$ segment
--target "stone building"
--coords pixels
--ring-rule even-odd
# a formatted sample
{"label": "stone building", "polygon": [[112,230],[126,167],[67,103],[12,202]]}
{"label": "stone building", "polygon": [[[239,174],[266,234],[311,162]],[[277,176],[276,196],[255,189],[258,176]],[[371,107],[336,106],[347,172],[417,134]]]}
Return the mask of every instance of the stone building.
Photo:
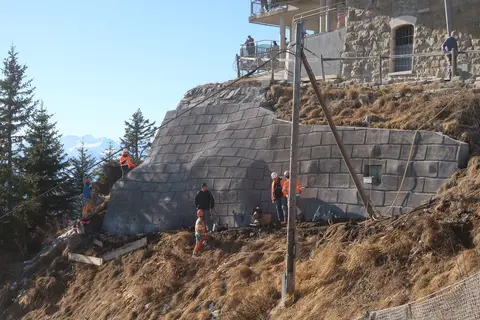
{"label": "stone building", "polygon": [[[258,5],[261,1],[257,0],[250,0],[252,9],[249,19],[251,23],[280,27],[280,39],[284,39],[287,29],[290,29],[290,42],[294,42],[292,29],[298,19],[303,21],[308,34],[305,40],[305,47],[313,52],[305,52],[317,76],[321,73],[320,56],[332,58],[343,57],[372,57],[440,52],[440,46],[447,36],[444,0],[434,0],[305,0],[273,1],[275,7],[270,7],[266,10]],[[445,60],[443,56],[430,57],[400,58],[382,59],[382,80],[400,78],[443,78],[445,71]],[[460,33],[459,50],[480,50],[480,6],[478,0],[451,0],[452,28]],[[327,77],[340,77],[345,80],[372,81],[378,82],[380,73],[380,64],[378,59],[362,59],[358,60],[330,61],[323,66]],[[459,56],[457,73],[465,78],[480,76],[480,53]],[[292,57],[287,53],[286,78],[291,78],[293,66]],[[282,42],[282,48],[287,47]]]}
{"label": "stone building", "polygon": [[[260,206],[263,210],[274,213],[275,209],[270,197],[271,172],[275,171],[281,174],[289,168],[291,123],[277,119],[264,100],[266,88],[253,85],[224,90],[217,98],[208,100],[192,109],[188,109],[218,90],[217,86],[199,87],[188,92],[176,110],[169,111],[164,120],[165,127],[159,130],[148,156],[143,164],[136,168],[114,186],[103,228],[108,232],[118,234],[133,234],[191,226],[195,219],[194,198],[202,183],[206,181],[216,201],[214,219],[233,227],[249,224],[253,207]],[[414,131],[339,127],[339,134],[373,204],[382,213],[399,214],[430,199],[445,180],[468,162],[469,145],[434,132],[420,132],[415,143],[411,164],[407,162],[414,135]],[[365,211],[330,131],[326,125],[301,126],[299,144],[299,177],[304,188],[300,205],[308,220],[317,212],[327,218],[330,211],[343,218],[366,217]],[[401,180],[407,167],[407,178],[402,185]]]}

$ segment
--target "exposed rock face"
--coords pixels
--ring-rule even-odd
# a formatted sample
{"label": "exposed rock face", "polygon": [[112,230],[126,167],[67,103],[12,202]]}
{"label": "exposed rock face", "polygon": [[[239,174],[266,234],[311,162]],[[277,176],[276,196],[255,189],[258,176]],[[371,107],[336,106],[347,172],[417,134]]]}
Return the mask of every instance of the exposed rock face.
{"label": "exposed rock face", "polygon": [[[255,206],[259,206],[265,211],[276,212],[270,198],[270,175],[273,170],[280,174],[289,169],[289,157],[291,124],[284,121],[276,120],[273,112],[265,107],[264,97],[265,89],[259,86],[233,88],[183,114],[190,107],[219,88],[212,86],[197,88],[189,92],[176,110],[168,112],[164,121],[167,125],[158,132],[153,147],[144,163],[134,170],[124,179],[115,184],[104,224],[105,231],[117,234],[132,234],[179,228],[193,225],[195,219],[194,198],[202,183],[206,182],[213,194],[217,204],[213,218],[228,223],[230,227],[241,226],[250,222],[250,214]],[[301,126],[299,175],[304,189],[300,206],[308,219],[318,210],[323,213],[334,212],[343,217],[356,217],[365,216],[365,212],[329,128],[325,126]],[[339,127],[340,134],[356,170],[362,177],[369,166],[376,166],[380,176],[378,183],[365,186],[374,204],[383,211],[392,204],[405,169],[414,132],[408,131]],[[468,145],[433,132],[420,132],[402,191],[394,206],[394,213],[398,214],[418,205],[432,196],[443,182],[460,166],[465,165],[468,157]]]}
{"label": "exposed rock face", "polygon": [[[368,56],[387,56],[395,54],[395,29],[409,23],[414,25],[414,32],[413,49],[414,53],[440,52],[440,47],[447,36],[444,1],[416,0],[386,1],[358,0],[348,0],[347,29],[343,57]],[[464,0],[460,1],[452,1],[454,28],[460,33],[459,50],[480,50],[480,12],[477,0]],[[366,60],[344,60],[343,71],[343,76],[346,80],[353,79],[365,81],[377,81],[379,74],[379,65],[378,60]],[[418,57],[413,59],[413,73],[402,75],[408,78],[443,77],[445,73],[445,57]],[[480,54],[473,54],[466,56],[461,54],[458,59],[458,72],[464,77],[474,77],[480,75]],[[390,72],[394,72],[394,62],[390,60],[382,60],[382,71],[384,76]],[[398,23],[395,19],[405,20],[405,23]]]}

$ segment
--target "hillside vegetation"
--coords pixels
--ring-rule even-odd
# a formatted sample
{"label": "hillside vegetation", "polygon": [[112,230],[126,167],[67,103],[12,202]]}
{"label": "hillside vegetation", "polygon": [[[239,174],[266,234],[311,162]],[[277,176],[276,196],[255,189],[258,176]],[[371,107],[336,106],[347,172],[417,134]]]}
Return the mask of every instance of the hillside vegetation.
{"label": "hillside vegetation", "polygon": [[[6,308],[5,319],[17,319],[25,314],[27,319],[210,319],[216,315],[220,319],[349,319],[368,311],[399,305],[425,296],[478,271],[480,267],[480,156],[473,156],[467,168],[459,171],[446,183],[432,201],[402,216],[357,224],[353,222],[325,226],[309,223],[299,224],[300,255],[297,264],[297,282],[296,303],[288,309],[278,308],[286,246],[285,229],[237,229],[214,234],[211,240],[214,249],[204,252],[199,259],[191,258],[194,240],[192,231],[157,234],[149,236],[147,247],[109,262],[100,267],[67,262],[65,255],[68,250],[80,253],[96,254],[90,238],[75,246],[72,239],[64,252],[33,275],[23,294],[11,305],[12,292],[7,285],[0,292],[0,305]],[[415,129],[426,122],[425,130],[438,130],[470,142],[472,154],[478,154],[475,140],[479,131],[480,98],[474,91],[466,91],[456,97],[455,93],[437,94],[395,87],[381,91],[370,89],[329,89],[325,91],[337,123],[342,125],[364,125],[408,129]],[[269,97],[279,117],[288,119],[289,87],[273,86]],[[302,107],[302,122],[307,123],[324,123],[321,113],[317,115],[316,103],[306,86]],[[453,103],[431,123],[426,121],[438,112],[453,98]],[[374,115],[382,120],[363,124],[364,117]],[[334,111],[336,103],[344,104],[343,111]],[[370,96],[368,103],[360,102],[363,96]],[[133,239],[119,239],[110,241],[128,242]]]}

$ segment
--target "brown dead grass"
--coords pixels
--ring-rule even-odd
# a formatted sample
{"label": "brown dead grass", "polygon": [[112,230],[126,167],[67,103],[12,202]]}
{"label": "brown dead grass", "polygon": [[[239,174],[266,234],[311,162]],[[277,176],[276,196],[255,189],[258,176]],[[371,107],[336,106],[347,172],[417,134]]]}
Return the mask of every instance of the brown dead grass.
{"label": "brown dead grass", "polygon": [[228,231],[209,241],[215,245],[216,250],[203,252],[199,259],[191,259],[193,244],[191,233],[165,234],[150,241],[147,248],[126,255],[101,267],[73,264],[73,280],[62,287],[54,277],[44,276],[37,279],[21,301],[27,312],[27,319],[61,319],[86,317],[96,319],[209,319],[212,310],[219,310],[221,319],[267,319],[269,314],[274,319],[351,319],[365,311],[391,307],[423,297],[480,270],[480,207],[478,199],[480,192],[480,157],[473,157],[467,168],[455,174],[430,205],[402,216],[378,222],[335,224],[323,232],[310,233],[299,237],[301,250],[297,265],[296,303],[288,309],[278,309],[286,243],[284,231],[262,234],[245,229]]}
{"label": "brown dead grass", "polygon": [[[225,232],[210,240],[216,250],[203,252],[198,260],[191,257],[194,241],[192,233],[164,234],[150,239],[148,247],[123,256],[100,267],[63,263],[57,260],[57,268],[51,266],[49,273],[38,276],[20,303],[29,319],[76,319],[86,317],[93,319],[209,319],[212,310],[219,310],[221,319],[267,319],[269,315],[274,319],[350,319],[366,311],[396,306],[425,296],[480,270],[480,157],[476,156],[470,160],[468,168],[459,171],[446,183],[431,204],[402,216],[378,222],[336,224],[321,232],[310,233],[299,238],[301,251],[297,264],[296,304],[287,309],[278,309],[285,255],[286,240],[284,232],[263,233],[244,229]],[[422,88],[399,86],[382,90],[360,89],[327,89],[324,93],[338,124],[358,124],[366,115],[375,115],[380,119],[371,126],[416,129],[448,103],[448,95],[438,98],[422,92]],[[467,92],[425,129],[442,131],[454,137],[461,137],[475,147],[480,126],[480,99],[477,92]],[[320,123],[324,122],[311,88],[304,88],[302,111],[302,122]],[[282,96],[277,103],[277,114],[286,120],[292,95],[291,87],[273,86],[271,91]],[[15,314],[7,312],[7,319],[16,319]],[[57,279],[67,279],[66,274],[71,274],[68,284]]]}
{"label": "brown dead grass", "polygon": [[[420,128],[427,130],[442,132],[454,138],[470,143],[475,150],[479,149],[480,139],[480,95],[477,89],[460,89],[455,92],[445,92],[427,93],[427,89],[436,89],[436,87],[410,86],[402,84],[380,90],[371,88],[348,88],[344,89],[332,88],[322,88],[322,92],[332,114],[334,121],[337,125],[350,126],[368,126],[378,128],[383,128],[413,130]],[[312,88],[308,86],[303,86],[302,91],[300,118],[301,123],[310,125],[315,124],[325,125],[327,121],[324,117]],[[291,116],[293,92],[292,88],[281,85],[272,85],[267,95],[267,99],[274,102],[275,111],[278,118],[291,121]],[[363,123],[367,116],[374,116],[376,120],[369,124]],[[433,121],[429,122],[434,116],[447,105],[450,105]],[[457,95],[460,90],[461,94]]]}

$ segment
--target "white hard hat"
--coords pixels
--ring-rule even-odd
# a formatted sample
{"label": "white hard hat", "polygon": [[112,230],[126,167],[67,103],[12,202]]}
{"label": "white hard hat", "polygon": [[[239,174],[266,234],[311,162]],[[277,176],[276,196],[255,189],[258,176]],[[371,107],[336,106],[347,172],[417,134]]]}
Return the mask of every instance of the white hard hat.
{"label": "white hard hat", "polygon": [[126,148],[124,148],[123,151],[123,153],[128,153],[128,149]]}
{"label": "white hard hat", "polygon": [[289,176],[290,172],[288,170],[284,172],[284,176]]}
{"label": "white hard hat", "polygon": [[278,177],[278,173],[274,172],[272,172],[271,177],[272,179],[276,179]]}

